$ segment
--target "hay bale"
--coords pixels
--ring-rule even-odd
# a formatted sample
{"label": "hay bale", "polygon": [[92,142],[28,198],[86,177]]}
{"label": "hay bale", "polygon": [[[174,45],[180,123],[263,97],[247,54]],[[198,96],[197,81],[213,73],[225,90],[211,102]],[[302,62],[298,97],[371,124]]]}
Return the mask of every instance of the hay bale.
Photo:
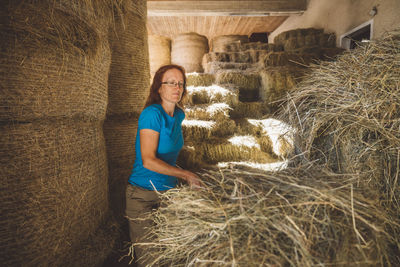
{"label": "hay bale", "polygon": [[[232,50],[233,46],[231,46],[232,44],[237,45],[239,45],[243,43],[247,43],[249,40],[247,35],[221,35],[223,36],[218,36],[214,37],[211,41],[211,51],[216,52],[230,52],[227,50]],[[239,50],[235,50],[233,51],[237,51]],[[226,47],[230,46],[229,47],[229,48]]]}
{"label": "hay bale", "polygon": [[215,103],[213,104],[199,104],[194,107],[189,108],[185,108],[185,111],[186,119],[209,120],[221,120],[229,117],[229,110],[233,109],[227,104],[225,103]]}
{"label": "hay bale", "polygon": [[270,111],[268,107],[265,103],[257,101],[258,102],[240,102],[236,105],[232,107],[234,108],[229,112],[231,118],[235,119],[240,118],[260,118],[264,115],[268,113]]}
{"label": "hay bale", "polygon": [[[53,121],[43,121],[31,123],[8,123],[0,126],[0,165],[2,181],[0,199],[2,203],[0,212],[5,216],[2,220],[2,229],[0,243],[1,250],[0,254],[3,264],[10,266],[24,265],[29,266],[37,265],[60,266],[71,261],[80,261],[73,253],[90,235],[95,233],[100,225],[106,218],[108,207],[107,164],[104,138],[101,122],[81,122],[57,119]],[[99,252],[96,259],[92,264],[101,262],[107,255],[103,255]],[[108,247],[108,253],[112,247]]]}
{"label": "hay bale", "polygon": [[[142,110],[145,101],[148,94],[150,77],[149,57],[148,50],[149,52],[146,24],[147,10],[145,0],[134,1],[130,0],[125,0],[120,2],[120,12],[116,14],[114,26],[114,30],[110,35],[110,41],[112,45],[112,61],[110,69],[109,82],[109,103],[107,109],[107,118],[104,123],[104,131],[106,142],[109,173],[109,190],[110,204],[114,215],[120,225],[127,222],[124,217],[125,213],[125,191],[128,179],[131,172],[135,156],[135,139],[137,131],[138,115]],[[168,40],[163,40],[165,44]]]}
{"label": "hay bale", "polygon": [[259,147],[250,147],[242,145],[238,145],[230,143],[226,141],[214,143],[209,142],[200,144],[195,147],[195,153],[197,154],[197,158],[207,164],[216,164],[220,162],[233,161],[235,162],[240,161],[250,161],[260,163],[269,163],[276,162],[276,159],[269,154],[262,152]]}
{"label": "hay bale", "polygon": [[[20,4],[10,2],[1,9],[1,15],[4,19],[1,30],[2,38],[1,43],[2,47],[0,61],[0,78],[2,85],[2,92],[0,100],[0,121],[16,120],[21,121],[30,121],[38,118],[55,117],[91,117],[97,119],[104,119],[107,102],[107,77],[110,64],[110,50],[105,36],[108,30],[108,24],[111,14],[103,14],[101,9],[106,5],[102,0],[91,4],[78,1],[62,1],[54,6],[50,0],[35,4],[31,4],[26,1]],[[100,12],[98,15],[91,12]],[[30,20],[26,19],[29,14]]]}
{"label": "hay bale", "polygon": [[263,101],[270,103],[271,107],[275,107],[280,103],[278,103],[284,96],[294,88],[296,84],[300,82],[305,75],[305,70],[302,68],[275,67],[277,68],[271,68],[267,70],[263,70],[260,74],[261,79],[260,98]]}
{"label": "hay bale", "polygon": [[171,63],[176,64],[183,66],[187,73],[194,72],[203,72],[202,61],[203,55],[209,52],[208,41],[205,36],[195,33],[191,32],[177,35],[172,39],[171,50]]}
{"label": "hay bale", "polygon": [[207,73],[191,73],[186,75],[186,85],[189,86],[211,86],[215,81],[215,75]]}
{"label": "hay bale", "polygon": [[154,76],[155,73],[161,66],[171,64],[171,39],[168,38],[163,36],[157,35],[148,35],[148,42],[150,70],[150,74]]}
{"label": "hay bale", "polygon": [[108,93],[108,98],[107,114],[111,115],[129,113],[133,112],[140,113],[143,108],[144,103],[148,94],[150,77],[149,56],[148,42],[146,25],[147,9],[145,0],[133,1],[129,0],[125,0],[121,2],[120,12],[115,16],[114,29],[110,35],[110,40],[112,52],[112,56],[108,84],[109,88]]}
{"label": "hay bale", "polygon": [[234,42],[232,43],[228,43],[224,45],[223,50],[225,50],[227,52],[236,52],[241,51],[241,46],[243,45],[239,42]]}
{"label": "hay bale", "polygon": [[235,71],[236,72],[231,71],[233,72],[221,72],[217,74],[216,79],[217,84],[222,85],[232,85],[241,88],[246,88],[250,90],[253,89],[258,89],[260,86],[260,78],[258,74],[246,74],[241,72]]}
{"label": "hay bale", "polygon": [[[388,228],[398,241],[394,246],[399,252],[399,217],[400,207],[399,203],[400,183],[398,178],[400,162],[399,150],[400,144],[400,103],[400,52],[400,30],[388,34],[383,38],[362,46],[350,52],[342,54],[333,62],[324,62],[320,65],[313,67],[310,76],[301,83],[291,96],[291,103],[283,116],[289,119],[299,130],[299,137],[301,141],[298,145],[308,158],[319,161],[338,173],[350,173],[357,176],[357,184],[366,196],[379,199],[383,210],[392,216],[393,222]],[[400,264],[398,259],[393,265]]]}
{"label": "hay bale", "polygon": [[269,52],[275,52],[282,51],[283,47],[280,45],[272,44],[268,43],[254,42],[251,42],[247,43],[241,44],[240,49],[241,51],[256,50],[261,50]]}
{"label": "hay bale", "polygon": [[152,233],[155,251],[147,256],[151,261],[150,266],[162,265],[179,266],[195,265],[200,266],[220,265],[251,266],[272,266],[357,265],[390,265],[390,254],[389,247],[393,237],[383,230],[383,226],[390,223],[390,219],[380,210],[376,200],[365,198],[360,191],[353,188],[351,177],[336,175],[324,170],[304,165],[302,169],[290,169],[280,172],[260,172],[232,169],[215,171],[209,170],[200,173],[205,183],[205,189],[194,191],[186,187],[169,191],[161,196],[163,205],[150,216],[155,224]]}
{"label": "hay bale", "polygon": [[3,89],[0,99],[0,138],[1,200],[3,204],[0,213],[4,215],[1,224],[3,229],[0,240],[0,259],[5,266],[63,266],[100,265],[110,251],[115,236],[103,234],[100,228],[111,223],[108,212],[107,175],[105,144],[102,128],[107,102],[107,81],[110,62],[110,51],[107,36],[112,16],[112,1],[6,1],[0,10],[2,21],[1,34],[0,81]]}
{"label": "hay bale", "polygon": [[251,71],[249,70],[256,68],[252,65],[254,64],[246,63],[240,63],[222,62],[211,62],[207,63],[204,63],[203,66],[205,72],[207,73],[211,73],[215,74],[226,70],[232,70]]}
{"label": "hay bale", "polygon": [[184,146],[179,155],[177,159],[177,165],[184,169],[188,169],[193,171],[202,169],[210,167],[210,165],[209,165],[202,161],[202,160],[195,151],[195,148],[192,146]]}
{"label": "hay bale", "polygon": [[137,132],[139,114],[126,114],[124,115],[108,117],[103,126],[107,150],[108,167],[109,177],[108,181],[110,206],[113,212],[113,214],[120,226],[126,223],[125,212],[125,192],[129,176],[130,176],[135,158],[135,140]]}
{"label": "hay bale", "polygon": [[238,101],[238,95],[236,91],[237,90],[229,89],[216,85],[210,86],[188,86],[187,89],[188,94],[187,95],[187,103],[194,105],[202,104],[219,103],[223,102],[231,106],[236,104]]}
{"label": "hay bale", "polygon": [[[270,67],[285,66],[304,67],[308,67],[311,63],[316,62],[320,59],[320,55],[318,53],[319,50],[315,51],[314,48],[312,53],[299,49],[295,51],[289,52],[272,52],[267,54],[262,58],[260,62],[264,68],[268,69]],[[301,51],[300,53],[296,53],[296,51]]]}
{"label": "hay bale", "polygon": [[193,143],[197,143],[205,141],[213,136],[220,137],[224,137],[232,135],[234,133],[236,125],[234,121],[229,119],[225,117],[218,121],[193,120],[185,120],[182,125],[183,136],[186,141]]}
{"label": "hay bale", "polygon": [[308,28],[304,28],[302,29],[296,29],[283,32],[278,35],[274,38],[274,44],[279,45],[284,45],[287,40],[292,39],[296,39],[300,38],[301,39],[303,38],[306,43],[305,39],[310,39],[314,38],[308,36],[316,36],[322,34],[323,34],[323,29]]}
{"label": "hay bale", "polygon": [[335,48],[336,46],[336,35],[333,33],[325,33],[317,35],[318,44],[320,47],[329,48]]}

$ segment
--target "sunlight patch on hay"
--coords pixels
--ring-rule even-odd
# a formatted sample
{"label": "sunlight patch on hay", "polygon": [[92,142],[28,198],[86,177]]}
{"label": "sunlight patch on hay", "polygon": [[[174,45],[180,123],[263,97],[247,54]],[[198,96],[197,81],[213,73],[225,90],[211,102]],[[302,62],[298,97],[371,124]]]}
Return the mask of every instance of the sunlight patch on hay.
{"label": "sunlight patch on hay", "polygon": [[252,136],[248,135],[246,136],[236,136],[232,137],[229,139],[227,140],[232,144],[238,146],[243,146],[251,148],[254,147],[260,149],[260,145],[257,142],[256,138]]}
{"label": "sunlight patch on hay", "polygon": [[214,97],[218,94],[224,97],[233,94],[231,91],[225,88],[218,85],[213,85],[209,86],[188,86],[187,89],[188,93],[190,94],[202,92],[204,91],[211,96],[212,99]]}
{"label": "sunlight patch on hay", "polygon": [[268,135],[271,140],[272,144],[272,149],[275,154],[279,156],[285,156],[289,150],[293,149],[294,143],[294,131],[292,127],[285,123],[281,121],[275,119],[269,118],[271,119],[258,120],[252,119],[248,119],[249,123],[253,124],[255,126],[261,126],[264,133]]}
{"label": "sunlight patch on hay", "polygon": [[200,127],[209,129],[213,128],[216,123],[213,121],[195,120],[185,120],[182,122],[182,126],[191,127]]}
{"label": "sunlight patch on hay", "polygon": [[185,108],[185,112],[191,114],[189,113],[193,113],[193,114],[205,112],[209,117],[216,115],[217,113],[221,113],[225,116],[229,116],[228,111],[232,109],[228,104],[224,103],[215,103],[205,107],[201,107],[197,106],[192,108]]}
{"label": "sunlight patch on hay", "polygon": [[288,163],[287,159],[286,161],[282,161],[271,163],[259,163],[243,161],[239,162],[220,162],[216,165],[221,168],[229,168],[235,166],[243,166],[262,170],[267,171],[279,171],[287,168],[288,164]]}

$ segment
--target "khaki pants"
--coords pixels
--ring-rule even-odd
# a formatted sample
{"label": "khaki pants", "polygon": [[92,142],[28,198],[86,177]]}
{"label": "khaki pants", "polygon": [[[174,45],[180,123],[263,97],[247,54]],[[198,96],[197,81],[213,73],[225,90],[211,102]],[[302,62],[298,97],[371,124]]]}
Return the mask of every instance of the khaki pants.
{"label": "khaki pants", "polygon": [[[126,214],[129,220],[129,229],[131,242],[149,242],[151,241],[146,235],[149,229],[152,225],[152,221],[143,219],[153,210],[159,208],[160,201],[157,192],[144,189],[140,187],[135,186],[128,184],[126,192]],[[135,253],[136,263],[138,267],[145,266],[148,264],[148,261],[143,260],[142,256],[151,249],[150,247],[140,246],[135,246]]]}

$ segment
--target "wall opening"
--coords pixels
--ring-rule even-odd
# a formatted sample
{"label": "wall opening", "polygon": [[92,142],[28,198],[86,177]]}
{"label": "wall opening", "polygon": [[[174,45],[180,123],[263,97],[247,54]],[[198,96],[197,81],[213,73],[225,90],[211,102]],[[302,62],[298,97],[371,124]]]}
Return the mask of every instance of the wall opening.
{"label": "wall opening", "polygon": [[362,24],[348,32],[340,36],[340,46],[345,49],[350,50],[355,48],[360,45],[364,42],[368,42],[372,39],[373,33],[373,19]]}

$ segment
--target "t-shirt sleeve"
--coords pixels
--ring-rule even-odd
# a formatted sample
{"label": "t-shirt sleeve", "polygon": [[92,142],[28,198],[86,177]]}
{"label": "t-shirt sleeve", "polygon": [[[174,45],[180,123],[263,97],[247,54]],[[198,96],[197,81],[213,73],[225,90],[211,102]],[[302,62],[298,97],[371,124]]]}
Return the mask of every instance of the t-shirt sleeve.
{"label": "t-shirt sleeve", "polygon": [[151,107],[147,107],[149,108],[144,109],[141,114],[139,118],[138,126],[139,130],[146,129],[150,129],[159,132],[161,131],[162,121],[162,116],[159,110],[155,108]]}

